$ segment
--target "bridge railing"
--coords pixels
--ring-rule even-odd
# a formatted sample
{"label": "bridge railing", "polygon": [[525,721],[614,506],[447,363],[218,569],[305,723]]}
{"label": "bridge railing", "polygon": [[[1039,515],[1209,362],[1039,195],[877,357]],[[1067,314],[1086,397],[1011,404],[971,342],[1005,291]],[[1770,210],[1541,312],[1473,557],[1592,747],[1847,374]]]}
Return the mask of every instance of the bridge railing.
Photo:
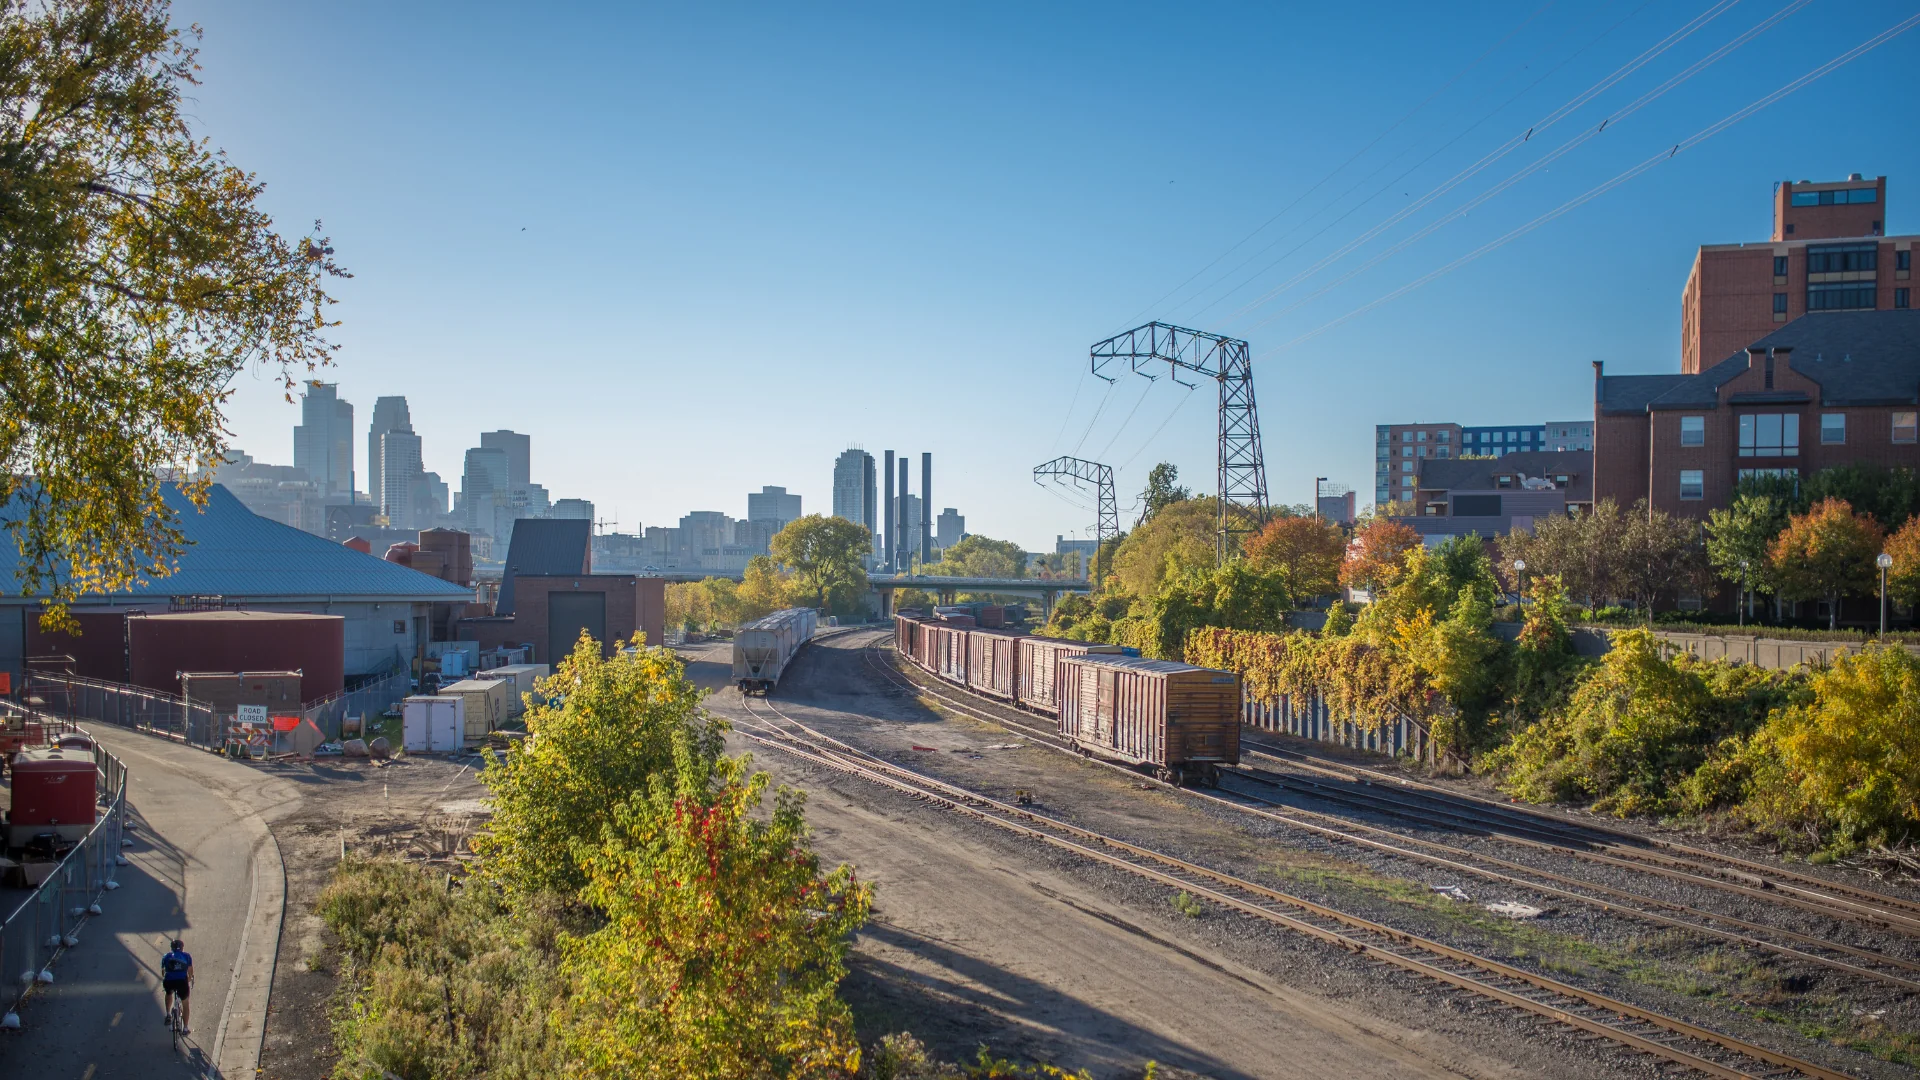
{"label": "bridge railing", "polygon": [[[46,873],[30,894],[8,911],[0,929],[0,1027],[18,1027],[20,1005],[32,991],[53,981],[53,965],[64,950],[77,944],[84,925],[106,892],[116,887],[116,868],[123,863],[122,851],[125,826],[127,773],[122,762],[96,744],[94,750],[98,810],[96,823],[84,839],[55,864],[25,862],[22,869],[36,876]],[[59,723],[49,718],[49,727]]]}

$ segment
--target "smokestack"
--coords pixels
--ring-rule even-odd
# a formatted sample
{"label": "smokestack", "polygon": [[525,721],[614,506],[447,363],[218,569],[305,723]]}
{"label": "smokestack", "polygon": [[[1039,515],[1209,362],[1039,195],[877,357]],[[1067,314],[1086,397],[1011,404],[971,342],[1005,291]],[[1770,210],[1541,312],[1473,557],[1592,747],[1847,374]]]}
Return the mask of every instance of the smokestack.
{"label": "smokestack", "polygon": [[933,516],[931,512],[931,452],[923,452],[922,456],[921,527],[920,553],[923,564],[930,561],[932,553],[932,526]]}
{"label": "smokestack", "polygon": [[894,451],[888,449],[884,452],[885,478],[885,500],[883,505],[884,527],[883,539],[884,547],[883,556],[885,565],[890,573],[895,567],[894,556],[898,510],[895,500]]}
{"label": "smokestack", "polygon": [[906,514],[910,469],[910,461],[903,452],[899,457],[898,466],[898,502],[896,506],[896,520],[902,533],[895,552],[896,556],[894,567],[897,573],[910,561],[912,546],[906,534],[911,531],[911,523],[906,520]]}

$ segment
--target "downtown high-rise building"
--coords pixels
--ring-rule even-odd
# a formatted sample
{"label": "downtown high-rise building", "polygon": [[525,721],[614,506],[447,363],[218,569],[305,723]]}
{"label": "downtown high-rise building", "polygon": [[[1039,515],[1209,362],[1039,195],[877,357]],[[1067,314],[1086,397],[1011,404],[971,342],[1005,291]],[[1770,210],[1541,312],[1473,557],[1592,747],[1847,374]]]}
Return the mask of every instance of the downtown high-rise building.
{"label": "downtown high-rise building", "polygon": [[389,527],[405,529],[418,527],[420,512],[425,511],[423,492],[418,482],[423,474],[420,437],[412,431],[389,431],[380,434],[378,441],[380,469],[380,511],[387,519]]}
{"label": "downtown high-rise building", "polygon": [[481,434],[481,448],[502,450],[506,455],[508,466],[507,484],[508,488],[527,488],[530,484],[530,435],[503,429]]}
{"label": "downtown high-rise building", "polygon": [[771,532],[777,533],[788,524],[802,516],[802,499],[800,495],[789,493],[784,487],[764,486],[760,492],[747,494],[747,521],[771,525]]}
{"label": "downtown high-rise building", "polygon": [[353,406],[337,397],[337,384],[309,380],[302,398],[302,422],[294,428],[294,467],[304,470],[320,496],[350,495],[354,492]]}
{"label": "downtown high-rise building", "polygon": [[377,399],[373,411],[368,439],[369,443],[367,469],[370,502],[384,513],[386,504],[385,481],[388,471],[382,452],[382,437],[391,432],[412,433],[408,405],[405,396],[385,396]]}
{"label": "downtown high-rise building", "polygon": [[839,455],[834,465],[832,495],[832,515],[862,525],[877,537],[881,531],[878,516],[879,503],[875,462],[871,454],[857,448],[850,448]]}
{"label": "downtown high-rise building", "polygon": [[956,545],[965,537],[965,518],[954,508],[948,507],[936,518],[936,527],[935,546],[943,551]]}

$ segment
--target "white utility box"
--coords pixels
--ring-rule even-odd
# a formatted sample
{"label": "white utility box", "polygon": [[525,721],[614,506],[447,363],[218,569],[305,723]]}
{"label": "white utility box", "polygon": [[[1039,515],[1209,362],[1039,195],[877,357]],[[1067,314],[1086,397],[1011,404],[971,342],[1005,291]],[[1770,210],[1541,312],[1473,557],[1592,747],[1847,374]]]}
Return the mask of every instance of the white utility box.
{"label": "white utility box", "polygon": [[410,752],[457,752],[464,746],[464,699],[460,697],[415,695],[403,700],[403,747]]}

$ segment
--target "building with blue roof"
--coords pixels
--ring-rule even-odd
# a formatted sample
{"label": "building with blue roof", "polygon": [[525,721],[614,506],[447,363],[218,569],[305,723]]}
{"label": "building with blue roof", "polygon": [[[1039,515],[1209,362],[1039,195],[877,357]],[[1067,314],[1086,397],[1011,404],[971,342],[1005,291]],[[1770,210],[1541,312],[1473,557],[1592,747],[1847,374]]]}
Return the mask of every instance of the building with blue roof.
{"label": "building with blue roof", "polygon": [[[372,556],[252,513],[225,486],[212,485],[205,509],[196,508],[177,488],[163,494],[186,541],[171,575],[144,580],[126,591],[80,597],[72,606],[84,633],[111,633],[131,613],[157,614],[210,607],[336,615],[345,619],[345,670],[348,677],[408,667],[440,628],[450,626],[475,598],[473,589]],[[39,655],[38,615],[46,594],[21,595],[17,575],[21,557],[15,543],[0,543],[0,579],[9,583],[6,595],[0,595],[0,669],[22,678],[27,655]]]}

